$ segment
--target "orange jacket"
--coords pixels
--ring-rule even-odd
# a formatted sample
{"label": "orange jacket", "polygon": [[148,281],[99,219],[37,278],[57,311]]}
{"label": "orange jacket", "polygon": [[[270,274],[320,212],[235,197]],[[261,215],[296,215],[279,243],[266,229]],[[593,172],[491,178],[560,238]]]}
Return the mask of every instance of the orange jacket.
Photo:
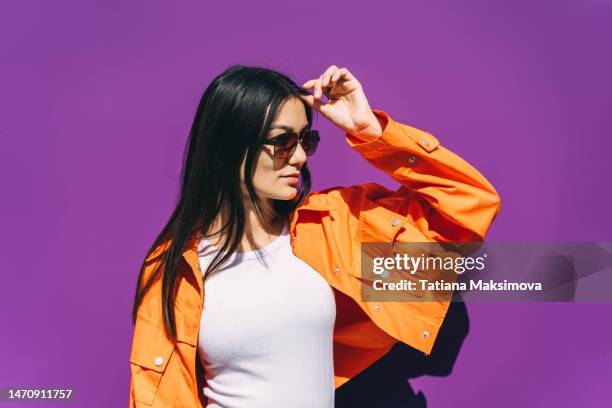
{"label": "orange jacket", "polygon": [[[401,185],[395,192],[375,183],[333,188],[311,194],[290,216],[290,235],[293,253],[318,271],[330,284],[336,296],[337,314],[334,333],[334,360],[336,388],[347,381],[388,352],[394,343],[401,341],[425,353],[430,353],[448,308],[449,302],[361,302],[360,259],[360,242],[466,242],[483,241],[490,225],[500,210],[500,198],[491,184],[471,165],[441,145],[433,135],[393,120],[383,111],[373,110],[383,128],[383,134],[376,140],[364,142],[349,134],[344,135],[347,144],[378,169],[393,177]],[[185,261],[180,263],[176,305],[177,343],[170,341],[164,333],[161,312],[161,278],[154,284],[143,300],[134,329],[130,361],[131,370],[130,407],[201,407],[207,404],[201,392],[203,374],[196,351],[204,295],[197,251],[200,234],[195,233],[190,236],[182,254]],[[168,243],[157,248],[147,257],[144,277],[146,281]]]}

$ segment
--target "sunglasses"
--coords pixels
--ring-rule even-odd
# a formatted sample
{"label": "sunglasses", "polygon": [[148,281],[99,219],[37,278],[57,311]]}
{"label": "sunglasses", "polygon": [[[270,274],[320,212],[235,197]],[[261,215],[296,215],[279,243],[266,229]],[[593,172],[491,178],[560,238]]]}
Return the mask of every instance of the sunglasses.
{"label": "sunglasses", "polygon": [[288,132],[278,135],[270,139],[265,140],[262,144],[274,146],[274,157],[279,158],[285,158],[290,157],[294,152],[299,142],[308,157],[315,153],[319,140],[320,142],[319,132],[316,130],[305,130],[299,133]]}

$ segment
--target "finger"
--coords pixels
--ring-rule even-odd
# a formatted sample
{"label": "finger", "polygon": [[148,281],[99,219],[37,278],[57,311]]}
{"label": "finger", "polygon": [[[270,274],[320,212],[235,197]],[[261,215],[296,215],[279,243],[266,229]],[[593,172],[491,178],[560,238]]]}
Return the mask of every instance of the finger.
{"label": "finger", "polygon": [[323,93],[323,88],[328,87],[330,76],[339,68],[335,65],[331,65],[331,66],[327,68],[323,74],[319,78],[317,84],[315,87],[315,98],[318,99],[322,97]]}
{"label": "finger", "polygon": [[302,85],[303,88],[307,88],[308,89],[313,87],[316,81],[317,80],[310,80],[308,81]]}
{"label": "finger", "polygon": [[336,65],[331,65],[330,67],[326,69],[326,70],[321,77],[322,78],[322,82],[321,84],[322,88],[325,88],[329,86],[330,79],[333,74],[339,69]]}
{"label": "finger", "polygon": [[359,82],[357,80],[350,71],[346,68],[342,68],[343,72],[343,77],[348,81],[355,81]]}
{"label": "finger", "polygon": [[335,86],[338,82],[340,80],[341,80],[346,73],[348,71],[344,68],[343,68],[335,70],[330,78],[329,83],[328,90],[326,94],[329,99],[332,99],[332,93]]}
{"label": "finger", "polygon": [[300,94],[299,97],[310,107],[312,107],[314,103],[314,96],[309,94],[308,95]]}
{"label": "finger", "polygon": [[330,82],[335,83],[348,73],[348,70],[345,68],[340,68],[334,72],[330,80]]}
{"label": "finger", "polygon": [[321,77],[320,77],[316,80],[315,87],[314,97],[317,99],[321,98],[322,94],[321,79]]}
{"label": "finger", "polygon": [[306,95],[300,94],[302,95],[299,95],[302,100],[305,101],[308,106],[318,111],[322,111],[321,110],[322,103],[320,101],[316,100],[314,96],[312,95]]}

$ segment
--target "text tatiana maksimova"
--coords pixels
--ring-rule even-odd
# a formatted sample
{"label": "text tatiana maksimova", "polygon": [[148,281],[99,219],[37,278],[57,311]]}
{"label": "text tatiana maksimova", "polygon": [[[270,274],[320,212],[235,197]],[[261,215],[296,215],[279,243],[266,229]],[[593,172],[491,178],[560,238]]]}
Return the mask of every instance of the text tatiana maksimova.
{"label": "text tatiana maksimova", "polygon": [[376,280],[372,283],[375,290],[399,290],[403,291],[410,290],[430,290],[437,291],[454,290],[465,291],[469,289],[471,291],[477,290],[486,291],[542,291],[542,284],[539,282],[512,282],[504,279],[503,281],[486,280],[470,280],[467,282],[449,282],[442,280],[438,280],[431,282],[427,280],[409,281],[411,280],[402,280],[395,282],[386,282],[382,280]]}

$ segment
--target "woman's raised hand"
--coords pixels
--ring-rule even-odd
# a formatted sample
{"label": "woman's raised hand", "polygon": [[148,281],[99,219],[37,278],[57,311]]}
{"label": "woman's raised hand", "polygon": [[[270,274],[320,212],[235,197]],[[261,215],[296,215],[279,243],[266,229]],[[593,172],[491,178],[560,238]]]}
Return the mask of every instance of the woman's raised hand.
{"label": "woman's raised hand", "polygon": [[[303,95],[299,96],[310,106],[320,112],[342,130],[365,140],[376,138],[382,134],[382,129],[378,120],[372,111],[360,83],[350,72],[347,68],[339,68],[335,65],[331,65],[319,78],[310,80],[303,84],[303,88],[313,90],[314,95]],[[328,100],[325,102],[321,101],[322,95],[326,95]]]}

